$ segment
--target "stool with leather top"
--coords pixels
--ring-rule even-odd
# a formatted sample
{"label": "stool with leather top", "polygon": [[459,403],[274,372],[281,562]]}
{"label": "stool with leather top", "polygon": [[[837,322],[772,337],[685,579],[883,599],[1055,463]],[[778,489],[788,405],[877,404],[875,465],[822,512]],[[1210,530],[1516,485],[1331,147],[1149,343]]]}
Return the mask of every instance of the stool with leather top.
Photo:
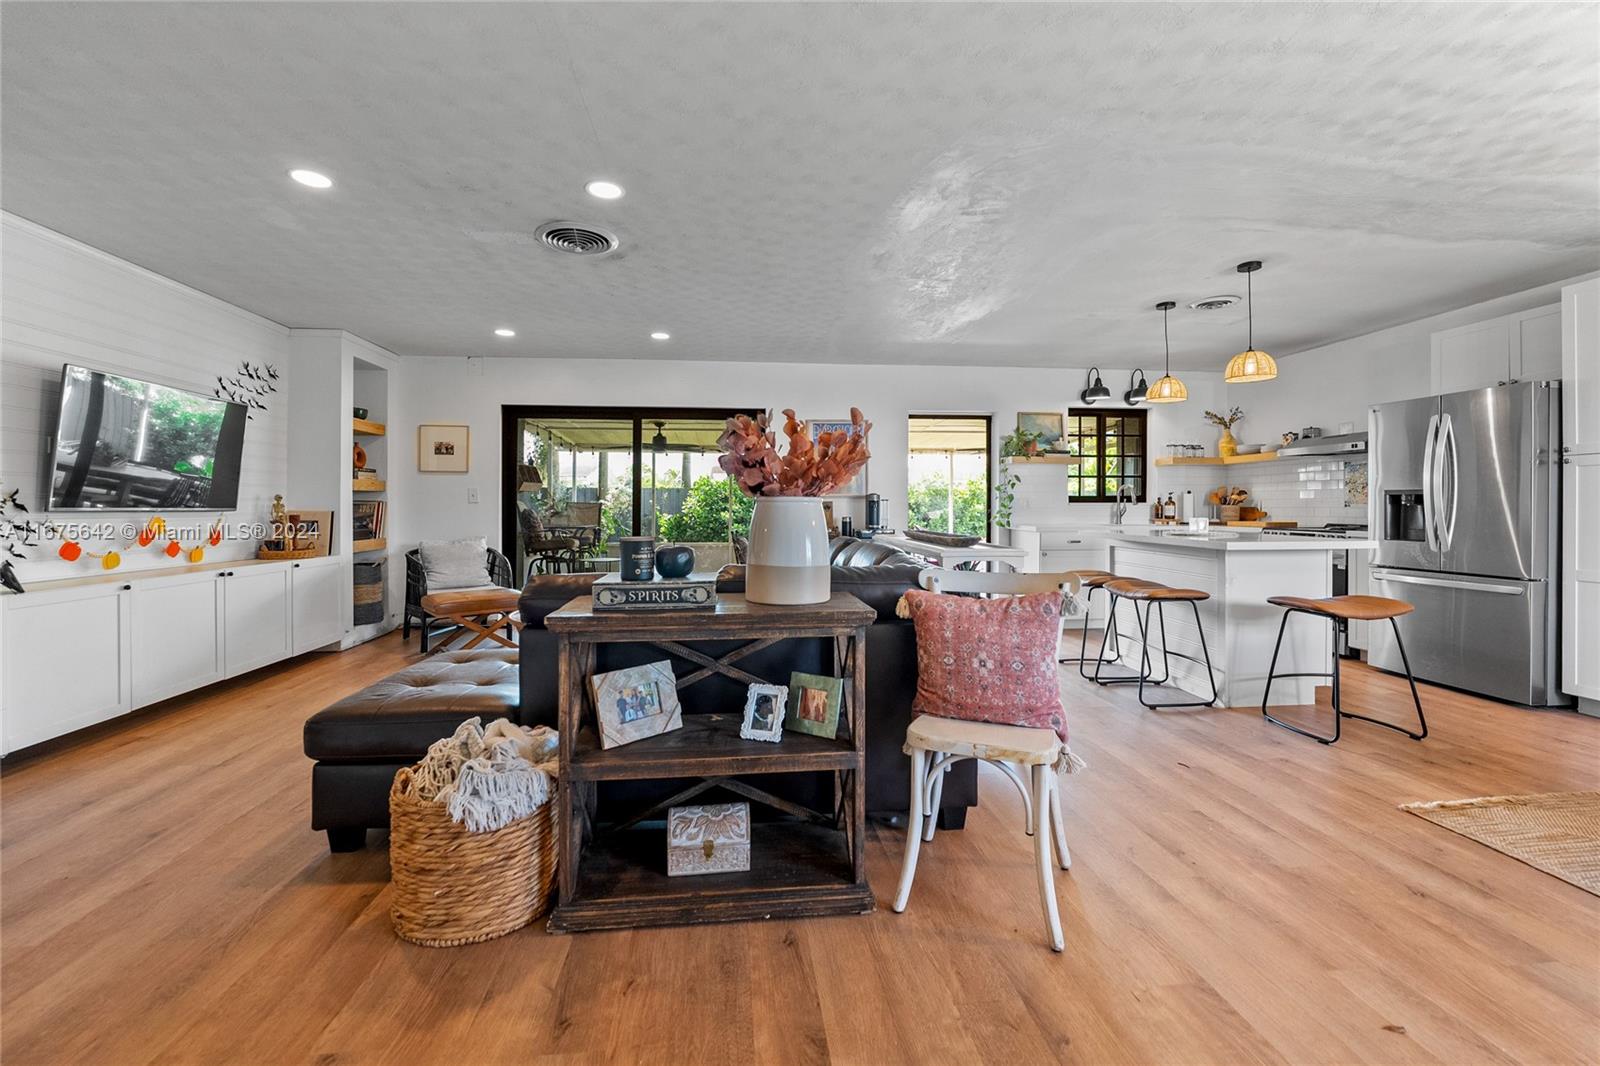
{"label": "stool with leather top", "polygon": [[[1140,702],[1148,708],[1159,709],[1213,705],[1217,702],[1218,694],[1203,625],[1198,610],[1198,603],[1209,598],[1209,594],[1201,590],[1170,587],[1156,583],[1134,579],[1111,581],[1104,587],[1115,596],[1132,601],[1142,643],[1141,666],[1138,677]],[[1153,702],[1145,697],[1145,684],[1160,686],[1171,679],[1170,656],[1177,656],[1205,667],[1212,695],[1206,700]],[[1165,623],[1165,605],[1170,602],[1190,603],[1200,642],[1201,656],[1170,650]],[[1161,648],[1164,672],[1160,680],[1152,678],[1153,658],[1150,652],[1150,616],[1152,609],[1156,612],[1161,635]],[[1143,615],[1139,611],[1139,603],[1145,604]]]}
{"label": "stool with leather top", "polygon": [[[1411,604],[1390,598],[1361,595],[1343,595],[1324,598],[1288,596],[1269,597],[1268,602],[1285,608],[1263,695],[1262,714],[1269,722],[1327,745],[1336,742],[1341,734],[1341,721],[1346,718],[1362,720],[1399,732],[1419,741],[1426,737],[1428,729],[1396,619],[1415,610]],[[1413,732],[1401,726],[1363,715],[1341,710],[1338,645],[1337,636],[1346,631],[1351,620],[1358,621],[1390,621],[1405,670],[1419,722],[1419,732]],[[1330,677],[1332,682],[1333,731],[1331,735],[1321,735],[1279,719],[1267,711],[1271,683],[1275,677]],[[1276,665],[1287,621],[1296,612],[1330,620],[1335,630],[1331,671],[1276,674]]]}

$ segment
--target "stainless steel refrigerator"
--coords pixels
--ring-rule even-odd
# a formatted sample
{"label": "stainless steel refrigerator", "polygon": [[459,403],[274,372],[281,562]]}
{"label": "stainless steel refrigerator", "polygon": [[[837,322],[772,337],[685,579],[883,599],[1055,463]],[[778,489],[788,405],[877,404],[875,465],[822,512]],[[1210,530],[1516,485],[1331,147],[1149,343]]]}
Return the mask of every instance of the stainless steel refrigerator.
{"label": "stainless steel refrigerator", "polygon": [[[1369,576],[1374,594],[1405,600],[1416,607],[1398,623],[1416,677],[1519,704],[1542,705],[1565,702],[1559,687],[1558,652],[1560,382],[1523,382],[1376,406],[1369,416],[1369,527],[1378,543]],[[1388,626],[1372,626],[1369,660],[1384,670],[1402,671],[1401,656]]]}

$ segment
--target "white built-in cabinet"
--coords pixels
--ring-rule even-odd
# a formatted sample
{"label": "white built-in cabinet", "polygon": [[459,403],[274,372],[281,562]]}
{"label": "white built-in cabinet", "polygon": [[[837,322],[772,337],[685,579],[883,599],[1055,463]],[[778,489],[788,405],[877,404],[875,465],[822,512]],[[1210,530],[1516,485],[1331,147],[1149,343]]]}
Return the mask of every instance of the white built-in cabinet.
{"label": "white built-in cabinet", "polygon": [[1434,391],[1448,393],[1527,380],[1549,380],[1563,377],[1562,332],[1562,309],[1559,303],[1432,333],[1432,359]]}
{"label": "white built-in cabinet", "polygon": [[344,568],[336,565],[318,565],[322,560],[308,560],[290,563],[293,654],[301,654],[341,640],[345,630],[345,588],[349,579]]}
{"label": "white built-in cabinet", "polygon": [[294,562],[247,562],[191,568],[172,574],[131,574],[119,579],[42,583],[24,594],[0,598],[5,615],[0,640],[0,744],[7,753],[316,648],[339,642],[345,633],[344,588],[349,579],[341,557],[328,557]]}
{"label": "white built-in cabinet", "polygon": [[[1563,288],[1561,311],[1563,366],[1563,413],[1562,482],[1563,510],[1562,561],[1562,690],[1585,701],[1600,701],[1600,282],[1599,278]],[[1600,710],[1595,703],[1585,703],[1584,710]]]}

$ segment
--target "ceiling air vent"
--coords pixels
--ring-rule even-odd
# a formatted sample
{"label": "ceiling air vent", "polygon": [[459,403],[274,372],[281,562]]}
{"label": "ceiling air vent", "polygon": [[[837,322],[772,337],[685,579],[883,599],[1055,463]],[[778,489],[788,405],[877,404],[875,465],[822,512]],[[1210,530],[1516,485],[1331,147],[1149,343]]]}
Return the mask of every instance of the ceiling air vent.
{"label": "ceiling air vent", "polygon": [[1189,304],[1188,307],[1193,310],[1211,311],[1218,310],[1233,306],[1240,302],[1240,298],[1236,295],[1219,295],[1201,299]]}
{"label": "ceiling air vent", "polygon": [[566,221],[553,221],[540,226],[537,234],[542,244],[554,250],[572,254],[589,256],[605,254],[616,249],[619,242],[615,236],[597,229]]}

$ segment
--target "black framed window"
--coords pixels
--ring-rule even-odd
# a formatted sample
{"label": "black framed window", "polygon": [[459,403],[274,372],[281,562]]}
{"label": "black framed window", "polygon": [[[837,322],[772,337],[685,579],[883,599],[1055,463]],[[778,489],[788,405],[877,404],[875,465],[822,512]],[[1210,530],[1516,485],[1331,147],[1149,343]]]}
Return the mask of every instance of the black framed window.
{"label": "black framed window", "polygon": [[1069,408],[1066,431],[1071,450],[1082,458],[1080,464],[1070,469],[1068,480],[1070,500],[1084,502],[1112,502],[1123,484],[1132,488],[1137,502],[1146,501],[1148,476],[1147,412],[1141,410]]}

